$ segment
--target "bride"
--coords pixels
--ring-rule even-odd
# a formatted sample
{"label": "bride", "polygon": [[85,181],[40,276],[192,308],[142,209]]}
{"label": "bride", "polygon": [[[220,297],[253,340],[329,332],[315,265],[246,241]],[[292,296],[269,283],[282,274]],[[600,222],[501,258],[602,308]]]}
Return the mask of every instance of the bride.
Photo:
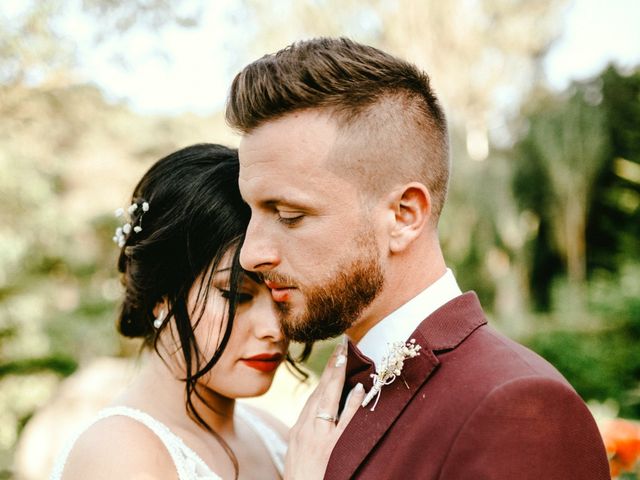
{"label": "bride", "polygon": [[361,387],[352,393],[338,422],[336,418],[344,374],[344,358],[339,345],[290,435],[295,439],[287,454],[287,429],[267,413],[238,404],[235,399],[261,395],[270,388],[277,366],[286,361],[294,365],[288,353],[288,340],[282,335],[269,291],[257,275],[242,270],[237,257],[250,214],[237,188],[238,162],[236,151],[218,145],[202,144],[181,149],[155,163],[135,186],[130,207],[115,212],[124,220],[113,238],[120,248],[118,265],[125,291],[117,323],[122,335],[141,338],[146,348],[146,364],[126,391],[69,444],[52,472],[51,480],[100,479],[227,479],[322,478],[332,447],[364,397]]}

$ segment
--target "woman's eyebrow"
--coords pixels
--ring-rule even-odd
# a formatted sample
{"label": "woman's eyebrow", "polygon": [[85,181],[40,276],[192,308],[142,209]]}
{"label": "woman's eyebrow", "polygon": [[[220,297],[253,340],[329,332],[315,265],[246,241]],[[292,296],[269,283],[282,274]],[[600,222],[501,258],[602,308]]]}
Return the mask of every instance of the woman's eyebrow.
{"label": "woman's eyebrow", "polygon": [[[262,284],[263,280],[262,276],[258,273],[250,271],[243,270],[243,274],[245,275],[253,281],[258,284]],[[232,267],[227,267],[215,271],[214,276],[218,274],[219,273],[227,272],[232,270]]]}

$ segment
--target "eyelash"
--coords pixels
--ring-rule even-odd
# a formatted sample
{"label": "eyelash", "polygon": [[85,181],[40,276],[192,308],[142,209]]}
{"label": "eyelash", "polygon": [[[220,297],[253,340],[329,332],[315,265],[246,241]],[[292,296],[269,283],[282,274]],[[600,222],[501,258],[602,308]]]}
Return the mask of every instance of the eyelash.
{"label": "eyelash", "polygon": [[[238,292],[237,295],[238,303],[244,303],[252,300],[253,299],[253,295],[245,293]],[[222,297],[228,300],[230,299],[230,291],[222,289],[218,289],[221,293]]]}
{"label": "eyelash", "polygon": [[301,215],[294,217],[289,218],[285,217],[282,217],[278,211],[277,214],[277,221],[287,226],[293,226],[301,220],[304,216],[305,215]]}

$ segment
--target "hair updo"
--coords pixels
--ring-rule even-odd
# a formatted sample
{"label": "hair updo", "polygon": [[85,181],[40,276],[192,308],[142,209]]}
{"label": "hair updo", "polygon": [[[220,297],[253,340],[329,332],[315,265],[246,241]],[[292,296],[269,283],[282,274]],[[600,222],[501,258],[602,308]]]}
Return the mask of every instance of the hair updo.
{"label": "hair updo", "polygon": [[[142,230],[127,236],[118,261],[118,269],[122,274],[125,295],[117,323],[119,332],[128,337],[143,337],[148,346],[154,345],[158,330],[153,326],[155,305],[164,300],[169,304],[169,316],[174,316],[181,339],[191,343],[192,338],[183,338],[181,324],[191,325],[186,299],[195,281],[202,275],[209,276],[223,255],[231,248],[236,248],[232,266],[230,290],[233,298],[243,272],[238,262],[239,248],[251,213],[241,198],[237,184],[239,169],[237,151],[223,146],[211,144],[198,144],[177,151],[161,159],[150,168],[135,187],[131,204],[147,202],[150,208],[146,212],[139,208],[131,215],[131,224],[140,226]],[[229,320],[233,319],[234,302],[229,302]],[[206,296],[207,284],[203,282],[203,292]]]}

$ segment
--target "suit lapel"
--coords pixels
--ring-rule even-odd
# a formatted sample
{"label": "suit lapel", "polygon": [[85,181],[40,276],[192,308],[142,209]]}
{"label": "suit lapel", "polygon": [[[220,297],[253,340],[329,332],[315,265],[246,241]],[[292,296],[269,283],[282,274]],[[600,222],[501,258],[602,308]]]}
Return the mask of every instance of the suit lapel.
{"label": "suit lapel", "polygon": [[[324,478],[350,478],[364,459],[379,441],[421,386],[436,368],[439,362],[433,353],[425,347],[426,342],[421,333],[417,332],[413,337],[417,343],[423,346],[419,356],[407,360],[401,376],[391,384],[383,387],[379,401],[374,411],[370,411],[375,399],[367,407],[359,409],[340,438],[333,451],[326,473]],[[362,360],[362,356],[350,345],[348,370],[347,392],[358,382],[362,383],[368,392],[373,382],[370,376],[373,371],[372,364]]]}
{"label": "suit lapel", "polygon": [[[435,312],[425,320],[411,336],[422,348],[420,355],[406,361],[401,376],[391,384],[382,388],[381,396],[374,412],[370,410],[374,401],[364,408],[358,410],[338,441],[332,453],[325,475],[325,479],[336,479],[351,478],[357,469],[373,449],[423,384],[429,379],[440,363],[435,352],[454,348],[477,328],[486,322],[475,293],[469,292],[453,300]],[[349,342],[347,370],[343,400],[356,383],[361,382],[367,391],[372,387],[373,363]]]}

